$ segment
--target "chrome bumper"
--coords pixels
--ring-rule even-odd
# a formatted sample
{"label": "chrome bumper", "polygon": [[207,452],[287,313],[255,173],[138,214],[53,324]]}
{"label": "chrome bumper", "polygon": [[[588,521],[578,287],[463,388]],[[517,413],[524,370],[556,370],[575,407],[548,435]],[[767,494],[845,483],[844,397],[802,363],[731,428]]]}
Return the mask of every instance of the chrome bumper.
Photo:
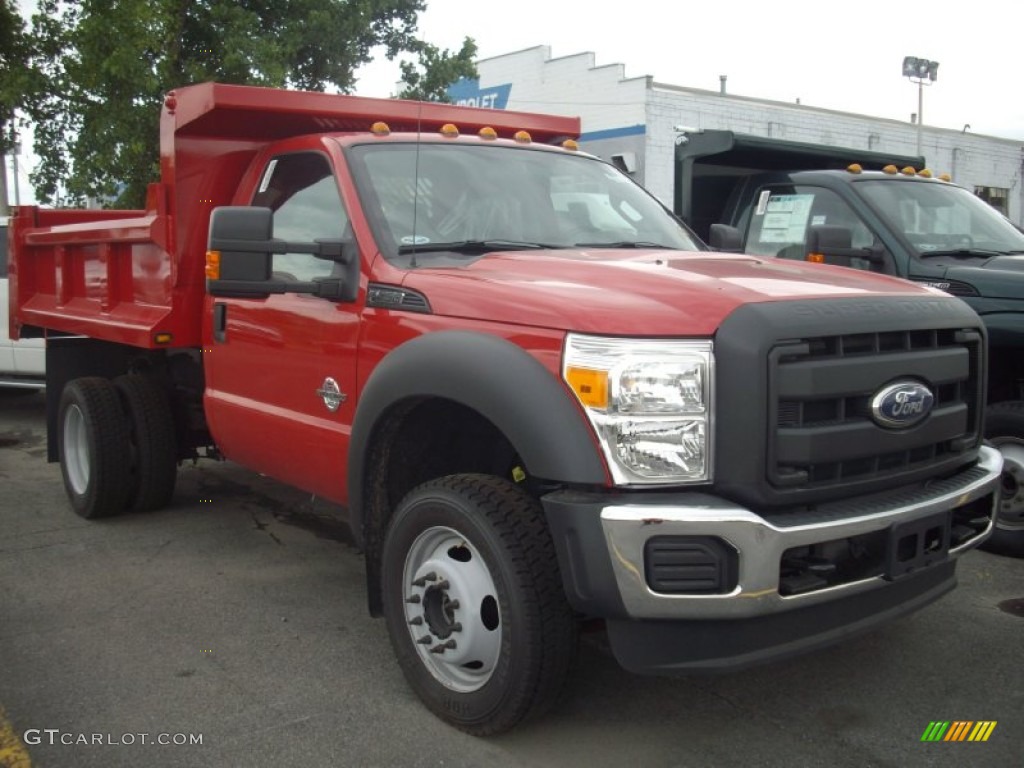
{"label": "chrome bumper", "polygon": [[[997,450],[982,446],[978,466],[937,484],[935,491],[923,490],[906,499],[894,498],[852,516],[848,507],[841,514],[824,511],[808,517],[780,516],[770,519],[711,495],[687,494],[685,505],[613,504],[601,508],[600,524],[622,606],[629,619],[736,619],[753,617],[820,604],[891,584],[882,575],[824,588],[804,594],[784,596],[779,591],[781,557],[789,549],[887,530],[892,526],[960,508],[990,496],[991,504],[984,502],[990,521],[982,532],[948,551],[952,558],[980,544],[992,531],[1002,460]],[[645,578],[644,547],[653,536],[713,536],[728,542],[738,553],[738,584],[729,594],[691,595],[665,594],[652,591]]]}

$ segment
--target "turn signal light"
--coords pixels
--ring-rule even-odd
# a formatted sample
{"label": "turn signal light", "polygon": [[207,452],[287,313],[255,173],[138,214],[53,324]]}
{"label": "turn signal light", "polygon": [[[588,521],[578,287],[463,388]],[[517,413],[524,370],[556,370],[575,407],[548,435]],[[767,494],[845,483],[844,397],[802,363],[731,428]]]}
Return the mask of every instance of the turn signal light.
{"label": "turn signal light", "polygon": [[221,252],[214,250],[208,250],[206,256],[205,277],[214,281],[220,279]]}
{"label": "turn signal light", "polygon": [[569,366],[566,371],[566,380],[585,406],[604,409],[608,404],[608,372]]}
{"label": "turn signal light", "polygon": [[825,263],[825,258],[824,254],[818,253],[808,253],[806,257],[806,261],[814,263]]}

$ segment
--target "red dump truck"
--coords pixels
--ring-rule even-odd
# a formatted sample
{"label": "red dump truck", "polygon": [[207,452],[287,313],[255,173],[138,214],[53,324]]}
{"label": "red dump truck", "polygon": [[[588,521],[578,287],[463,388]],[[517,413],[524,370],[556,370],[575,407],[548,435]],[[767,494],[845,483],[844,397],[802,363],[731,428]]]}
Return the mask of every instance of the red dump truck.
{"label": "red dump truck", "polygon": [[365,556],[370,614],[385,617],[396,656],[413,689],[437,715],[472,734],[498,733],[549,707],[566,679],[580,620],[603,618],[614,655],[630,671],[658,673],[732,669],[821,647],[927,604],[954,587],[956,558],[990,535],[1002,460],[982,442],[987,350],[984,324],[961,300],[896,278],[748,255],[709,253],[669,211],[614,167],[575,148],[578,120],[501,111],[206,84],[169,92],[161,110],[161,181],[151,186],[145,211],[18,209],[12,221],[11,302],[15,334],[46,337],[49,458],[60,463],[71,506],[87,519],[172,503],[177,463],[199,457],[228,459],[343,505]]}

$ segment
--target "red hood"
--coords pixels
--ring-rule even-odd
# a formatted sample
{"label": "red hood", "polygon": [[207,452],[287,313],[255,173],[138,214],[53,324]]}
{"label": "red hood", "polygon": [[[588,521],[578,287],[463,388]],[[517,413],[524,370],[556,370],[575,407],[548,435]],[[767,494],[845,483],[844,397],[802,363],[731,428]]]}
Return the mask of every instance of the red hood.
{"label": "red hood", "polygon": [[404,284],[425,294],[436,314],[598,334],[633,335],[711,335],[729,313],[742,304],[792,299],[823,299],[885,294],[936,295],[933,291],[898,279],[842,268],[734,254],[663,251],[665,250],[587,250],[493,252],[460,268],[420,268],[409,272]]}

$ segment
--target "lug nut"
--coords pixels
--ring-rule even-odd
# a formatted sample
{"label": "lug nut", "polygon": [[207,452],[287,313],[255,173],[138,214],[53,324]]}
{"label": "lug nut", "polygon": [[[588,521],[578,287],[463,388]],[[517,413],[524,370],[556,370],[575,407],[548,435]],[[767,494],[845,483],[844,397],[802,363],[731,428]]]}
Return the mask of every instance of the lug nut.
{"label": "lug nut", "polygon": [[457,645],[454,639],[449,639],[447,642],[438,644],[430,649],[430,653],[443,653],[447,649],[455,649]]}
{"label": "lug nut", "polygon": [[423,619],[420,615],[410,620],[409,623],[411,625],[418,626],[423,624]]}
{"label": "lug nut", "polygon": [[413,595],[407,598],[406,598],[405,602],[411,604],[417,604],[421,602],[421,597],[418,595]]}
{"label": "lug nut", "polygon": [[435,572],[430,572],[422,577],[413,581],[413,585],[417,587],[423,587],[428,581],[432,582],[437,580],[437,576]]}

